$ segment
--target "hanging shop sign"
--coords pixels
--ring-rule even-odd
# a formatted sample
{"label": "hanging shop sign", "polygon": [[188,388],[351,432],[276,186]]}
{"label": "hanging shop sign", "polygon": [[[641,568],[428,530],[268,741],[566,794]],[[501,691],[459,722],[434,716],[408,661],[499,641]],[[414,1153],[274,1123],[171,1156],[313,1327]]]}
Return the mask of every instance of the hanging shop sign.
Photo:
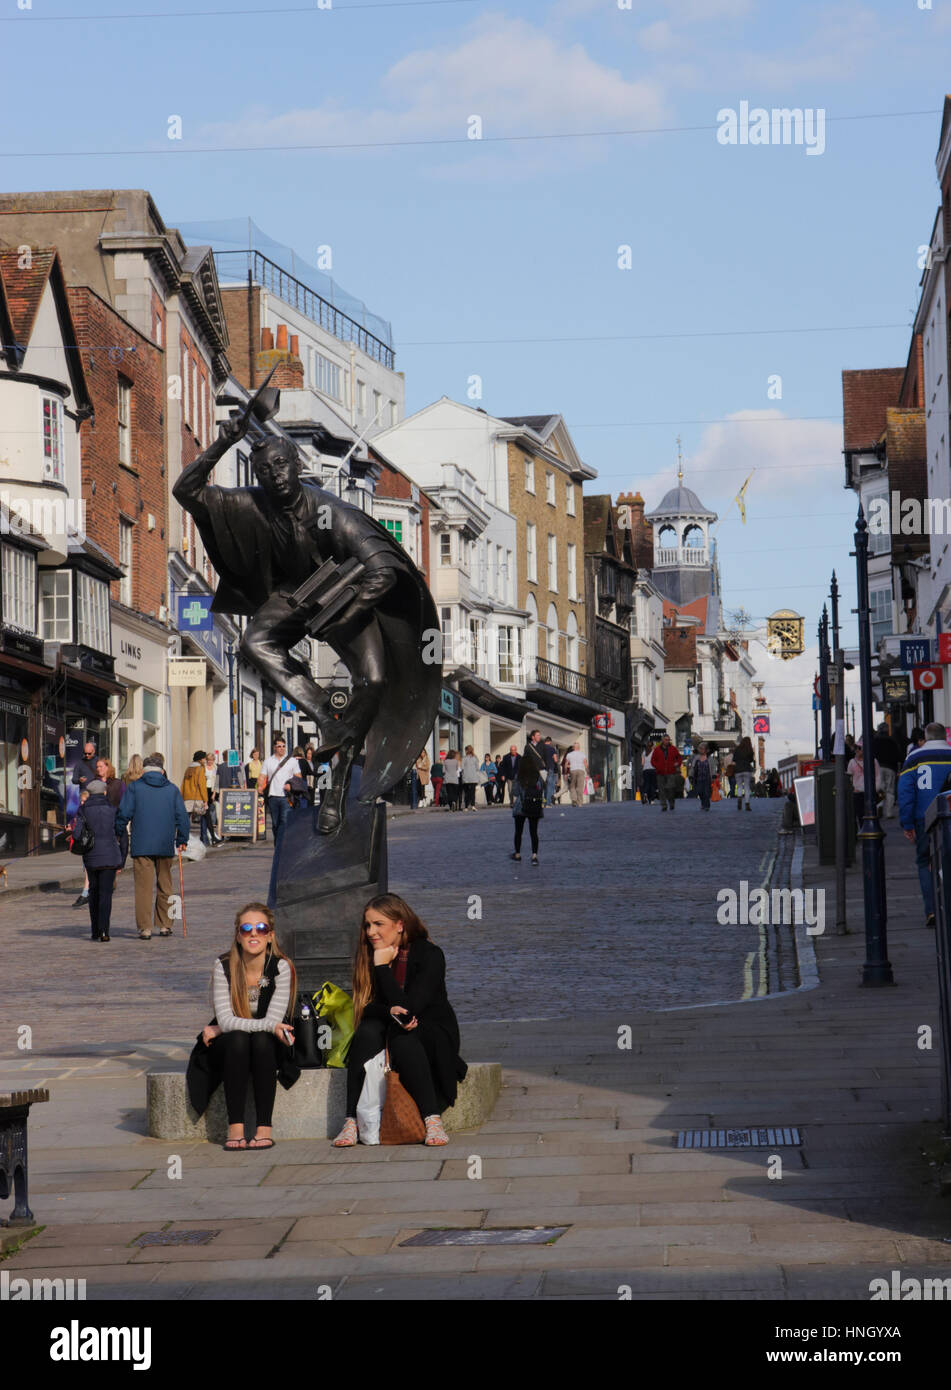
{"label": "hanging shop sign", "polygon": [[918,638],[911,639],[901,639],[899,643],[900,657],[900,664],[903,670],[910,671],[915,667],[931,662],[931,642],[929,638]]}
{"label": "hanging shop sign", "polygon": [[180,658],[168,658],[168,680],[169,686],[203,686],[206,682],[206,662],[202,659]]}
{"label": "hanging shop sign", "polygon": [[883,677],[883,695],[886,703],[909,703],[911,697],[910,676],[905,674],[887,676]]}
{"label": "hanging shop sign", "polygon": [[916,666],[912,672],[915,690],[929,691],[943,688],[943,669],[939,664]]}

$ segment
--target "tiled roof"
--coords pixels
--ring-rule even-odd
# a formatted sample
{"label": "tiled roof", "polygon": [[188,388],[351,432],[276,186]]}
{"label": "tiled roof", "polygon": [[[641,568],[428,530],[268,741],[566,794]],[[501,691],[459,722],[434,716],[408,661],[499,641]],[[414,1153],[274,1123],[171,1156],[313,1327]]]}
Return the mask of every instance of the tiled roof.
{"label": "tiled roof", "polygon": [[30,268],[19,267],[20,255],[16,249],[0,250],[0,284],[7,306],[15,343],[25,350],[29,345],[39,307],[56,255],[53,249],[32,250]]}
{"label": "tiled roof", "polygon": [[675,626],[680,615],[699,619],[699,628],[693,630],[705,635],[708,616],[708,607],[709,595],[703,595],[689,603],[679,606],[665,598],[663,602],[663,612],[664,618],[671,618]]}
{"label": "tiled roof", "polygon": [[880,440],[886,424],[886,412],[889,406],[897,406],[905,371],[904,367],[847,371],[842,372],[844,448],[848,451],[872,449]]}

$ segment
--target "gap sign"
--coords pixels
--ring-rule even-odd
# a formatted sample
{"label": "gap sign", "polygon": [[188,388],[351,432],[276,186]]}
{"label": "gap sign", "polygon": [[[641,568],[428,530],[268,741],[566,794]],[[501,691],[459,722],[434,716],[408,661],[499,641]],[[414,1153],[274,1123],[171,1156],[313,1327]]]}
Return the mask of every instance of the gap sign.
{"label": "gap sign", "polygon": [[900,665],[903,670],[909,671],[918,666],[931,662],[931,642],[929,638],[923,638],[905,639],[900,640]]}

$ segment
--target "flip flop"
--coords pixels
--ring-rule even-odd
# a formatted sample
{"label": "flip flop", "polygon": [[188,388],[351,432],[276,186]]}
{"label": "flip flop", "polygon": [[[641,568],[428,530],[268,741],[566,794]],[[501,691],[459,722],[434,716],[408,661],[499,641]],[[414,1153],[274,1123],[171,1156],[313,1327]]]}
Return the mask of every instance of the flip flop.
{"label": "flip flop", "polygon": [[239,1139],[228,1140],[221,1147],[227,1152],[239,1152],[246,1151],[248,1147],[248,1141],[243,1137]]}
{"label": "flip flop", "polygon": [[248,1149],[263,1150],[272,1148],[276,1145],[274,1139],[264,1138],[259,1139],[255,1138],[248,1142]]}

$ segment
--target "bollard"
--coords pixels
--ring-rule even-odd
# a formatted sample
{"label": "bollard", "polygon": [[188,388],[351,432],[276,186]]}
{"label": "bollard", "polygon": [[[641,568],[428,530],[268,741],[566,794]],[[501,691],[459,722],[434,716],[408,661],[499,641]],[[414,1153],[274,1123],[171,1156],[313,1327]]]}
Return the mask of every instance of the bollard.
{"label": "bollard", "polygon": [[930,838],[930,863],[935,899],[937,966],[938,970],[942,1073],[942,1111],[946,1136],[951,1134],[951,793],[939,793],[926,812],[925,826]]}

